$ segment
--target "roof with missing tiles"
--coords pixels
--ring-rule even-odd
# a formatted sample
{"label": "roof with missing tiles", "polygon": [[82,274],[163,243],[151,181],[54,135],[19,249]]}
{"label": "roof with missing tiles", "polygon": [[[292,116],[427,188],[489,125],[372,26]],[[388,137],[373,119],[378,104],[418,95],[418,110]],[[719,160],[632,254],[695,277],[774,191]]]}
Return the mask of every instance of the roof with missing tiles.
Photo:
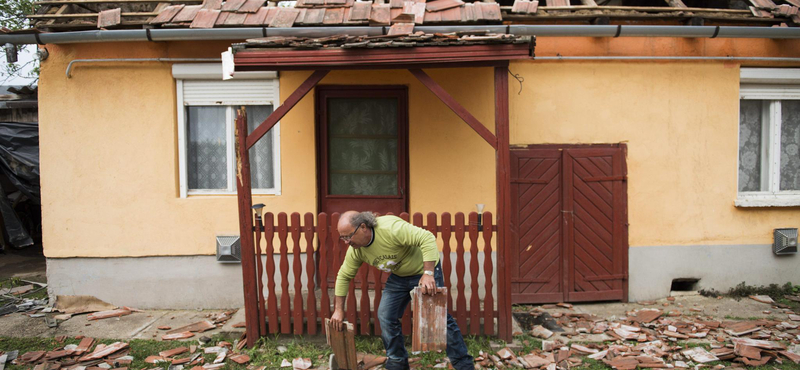
{"label": "roof with missing tiles", "polygon": [[[503,1],[466,2],[462,0],[301,0],[276,3],[263,0],[136,0],[44,0],[37,2],[37,13],[31,16],[32,26],[40,30],[55,31],[130,28],[189,28],[252,27],[388,26],[400,23],[411,23],[418,25],[521,24],[655,24],[781,26],[800,24],[800,0],[749,0],[749,5],[742,0],[726,0],[728,8],[707,8],[689,7],[681,0],[665,0],[664,6],[629,6],[631,0],[575,0],[584,5],[574,5],[568,0],[513,0],[513,5],[502,5]],[[711,4],[709,0],[696,0],[694,4]]]}

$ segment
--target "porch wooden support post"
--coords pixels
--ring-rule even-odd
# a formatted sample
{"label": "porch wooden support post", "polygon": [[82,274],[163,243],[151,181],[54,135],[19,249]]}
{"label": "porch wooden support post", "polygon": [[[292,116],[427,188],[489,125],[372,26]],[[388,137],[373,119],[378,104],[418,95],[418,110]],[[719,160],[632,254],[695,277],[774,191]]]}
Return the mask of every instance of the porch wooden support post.
{"label": "porch wooden support post", "polygon": [[497,138],[476,118],[466,109],[460,104],[445,90],[421,69],[409,69],[409,72],[413,74],[418,80],[432,92],[456,114],[488,143],[497,150],[498,149]]}
{"label": "porch wooden support post", "polygon": [[268,116],[266,120],[253,130],[248,136],[245,130],[246,140],[246,148],[249,149],[289,112],[296,104],[328,74],[330,70],[317,70],[305,81],[276,109]]}
{"label": "porch wooden support post", "polygon": [[497,212],[498,288],[499,338],[508,341],[512,340],[511,293],[510,267],[512,263],[511,242],[511,231],[510,222],[511,218],[510,181],[510,156],[508,73],[508,66],[495,66],[494,73],[495,95],[495,130],[497,141],[496,153],[497,195]]}
{"label": "porch wooden support post", "polygon": [[260,337],[259,326],[258,291],[256,280],[253,226],[253,217],[251,208],[252,200],[249,152],[246,145],[247,127],[246,111],[243,106],[237,111],[236,126],[236,177],[240,232],[241,252],[241,262],[243,278],[247,346],[252,347]]}

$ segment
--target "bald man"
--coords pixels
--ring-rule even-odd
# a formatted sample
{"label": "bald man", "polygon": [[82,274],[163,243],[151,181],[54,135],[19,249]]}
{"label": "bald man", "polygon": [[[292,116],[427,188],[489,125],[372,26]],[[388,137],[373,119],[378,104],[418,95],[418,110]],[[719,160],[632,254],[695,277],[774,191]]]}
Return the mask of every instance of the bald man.
{"label": "bald man", "polygon": [[[391,274],[385,284],[378,312],[382,338],[387,358],[384,368],[390,370],[409,369],[408,357],[401,328],[401,318],[411,298],[409,294],[413,288],[419,286],[424,294],[436,294],[436,287],[443,287],[444,283],[435,236],[428,231],[412,225],[398,217],[392,216],[376,217],[372,212],[362,212],[348,211],[341,215],[337,228],[341,239],[351,247],[347,250],[345,259],[338,273],[335,288],[335,308],[331,318],[332,323],[338,330],[342,330],[345,300],[349,289],[349,285],[363,262]],[[468,352],[458,325],[448,313],[447,318],[447,354],[455,370],[474,369],[473,359]]]}

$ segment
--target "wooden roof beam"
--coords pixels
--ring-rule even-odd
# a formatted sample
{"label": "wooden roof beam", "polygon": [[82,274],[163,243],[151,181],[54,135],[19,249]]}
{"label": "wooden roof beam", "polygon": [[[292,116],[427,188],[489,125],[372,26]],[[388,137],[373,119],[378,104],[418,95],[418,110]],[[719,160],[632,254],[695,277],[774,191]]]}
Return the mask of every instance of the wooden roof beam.
{"label": "wooden roof beam", "polygon": [[497,151],[497,139],[494,134],[490,131],[476,118],[460,104],[436,82],[421,69],[409,69],[409,72],[413,75],[457,115],[466,123],[488,143]]}
{"label": "wooden roof beam", "polygon": [[[82,13],[78,14],[44,14],[28,15],[25,17],[32,19],[49,19],[90,18],[97,18],[99,15],[99,13]],[[153,17],[158,15],[157,13],[147,12],[142,12],[140,13],[121,13],[121,17]]]}
{"label": "wooden roof beam", "polygon": [[[595,6],[577,5],[575,6],[541,6],[537,9],[547,11],[552,10],[570,10],[574,11],[581,10],[614,10],[629,11],[652,12],[672,12],[680,10],[684,10],[670,7],[655,7],[633,6]],[[689,7],[686,10],[693,12],[716,13],[750,14],[749,10],[736,9],[698,8]],[[501,11],[511,12],[513,8],[512,6],[501,6]]]}
{"label": "wooden roof beam", "polygon": [[331,71],[328,70],[317,70],[305,81],[276,109],[257,127],[246,138],[246,148],[250,150],[258,141],[262,137],[281,119],[309,92]]}

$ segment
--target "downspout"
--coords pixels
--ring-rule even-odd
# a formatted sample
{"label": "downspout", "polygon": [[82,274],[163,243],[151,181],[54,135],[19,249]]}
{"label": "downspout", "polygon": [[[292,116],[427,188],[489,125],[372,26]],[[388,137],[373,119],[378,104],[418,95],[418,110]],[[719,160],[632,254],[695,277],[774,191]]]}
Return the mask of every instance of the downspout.
{"label": "downspout", "polygon": [[[345,34],[355,36],[375,36],[387,34],[388,27],[314,27],[276,28],[259,27],[255,28],[171,29],[113,30],[103,30],[25,34],[0,34],[0,44],[57,44],[103,42],[149,41],[234,40],[275,36],[320,37]],[[464,31],[480,31],[485,30],[497,33],[554,37],[568,36],[591,37],[672,37],[695,38],[753,38],[786,39],[800,38],[800,27],[744,27],[722,26],[648,26],[626,25],[474,25],[472,26],[418,26],[414,30],[429,33],[440,33]]]}

